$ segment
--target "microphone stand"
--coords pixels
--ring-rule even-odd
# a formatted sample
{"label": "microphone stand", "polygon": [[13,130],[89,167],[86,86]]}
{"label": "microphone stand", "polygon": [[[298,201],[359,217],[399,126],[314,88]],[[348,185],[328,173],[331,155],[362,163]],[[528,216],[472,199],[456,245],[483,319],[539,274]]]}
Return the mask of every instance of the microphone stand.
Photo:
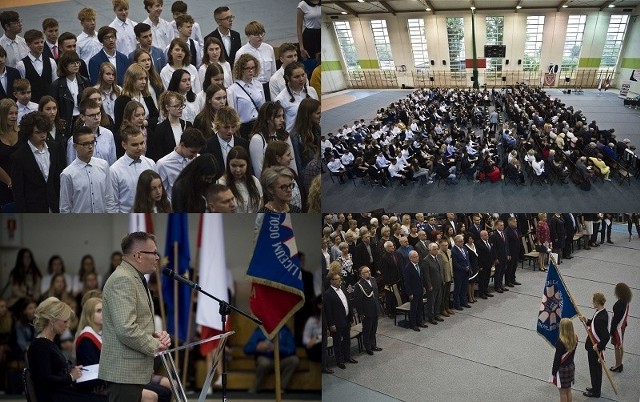
{"label": "microphone stand", "polygon": [[[237,312],[259,325],[262,325],[262,321],[248,314],[227,302],[216,297],[201,288],[198,284],[187,279],[177,274],[173,271],[167,268],[162,271],[165,275],[194,289],[219,303],[219,313],[221,316],[221,320],[224,333],[226,326],[226,322],[227,316],[233,311]],[[222,358],[222,372],[221,376],[222,380],[222,401],[227,402],[227,391],[226,354],[226,345],[223,345]]]}

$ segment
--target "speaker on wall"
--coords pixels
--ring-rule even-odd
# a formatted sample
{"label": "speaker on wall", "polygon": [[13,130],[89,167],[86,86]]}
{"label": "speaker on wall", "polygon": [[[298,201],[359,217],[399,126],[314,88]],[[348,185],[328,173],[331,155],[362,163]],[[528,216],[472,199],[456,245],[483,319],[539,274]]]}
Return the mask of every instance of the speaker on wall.
{"label": "speaker on wall", "polygon": [[518,65],[521,65],[522,64],[522,60],[520,59],[518,59]]}
{"label": "speaker on wall", "polygon": [[442,60],[442,64],[445,65],[446,65],[446,60]]}
{"label": "speaker on wall", "polygon": [[470,78],[471,83],[472,82],[474,81],[474,77],[472,75]]}
{"label": "speaker on wall", "polygon": [[505,82],[506,82],[506,77],[502,76],[504,77],[501,77],[502,81]]}
{"label": "speaker on wall", "polygon": [[430,63],[433,67],[435,65],[435,61],[434,60],[430,60]]}
{"label": "speaker on wall", "polygon": [[505,65],[508,65],[509,63],[509,59],[505,59]]}
{"label": "speaker on wall", "polygon": [[565,77],[565,82],[568,82],[566,83],[570,82],[570,77]]}
{"label": "speaker on wall", "polygon": [[433,82],[434,81],[434,77],[429,77],[430,81]]}

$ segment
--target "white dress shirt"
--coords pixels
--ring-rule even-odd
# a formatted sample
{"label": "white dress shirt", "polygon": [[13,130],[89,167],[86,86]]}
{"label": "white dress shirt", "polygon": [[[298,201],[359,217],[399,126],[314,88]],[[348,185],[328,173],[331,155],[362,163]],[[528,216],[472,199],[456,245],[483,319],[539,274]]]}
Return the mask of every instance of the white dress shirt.
{"label": "white dress shirt", "polygon": [[[96,139],[97,143],[94,147],[94,153],[93,157],[105,160],[109,166],[113,165],[117,159],[115,142],[113,134],[109,129],[102,127],[98,127],[96,134]],[[73,136],[68,138],[67,151],[67,164],[70,165],[76,158],[76,152],[73,146]]]}
{"label": "white dress shirt", "polygon": [[84,162],[77,158],[62,171],[60,178],[60,213],[113,213],[117,211],[113,194],[113,189],[111,182],[109,165],[103,159],[92,157],[88,163]]}
{"label": "white dress shirt", "polygon": [[28,141],[28,145],[33,153],[37,164],[42,174],[45,181],[47,182],[50,169],[50,153],[46,141],[42,150],[37,149],[29,139]]}
{"label": "white dress shirt", "polygon": [[349,308],[347,299],[344,293],[341,288],[337,288],[333,286],[332,287],[339,297],[342,303],[345,310],[345,315],[348,316],[349,314]]}
{"label": "white dress shirt", "polygon": [[[306,98],[308,94],[312,98],[318,100],[318,96],[316,91],[312,86],[307,86],[307,94],[304,89],[299,92],[291,91],[290,95],[286,88],[281,91],[274,101],[279,101],[283,107],[285,112],[285,120],[286,130],[291,133],[293,130],[299,106],[302,100]],[[291,94],[293,93],[293,102],[291,102]]]}
{"label": "white dress shirt", "polygon": [[149,17],[143,21],[143,22],[151,26],[152,32],[152,45],[161,49],[166,49],[175,36],[173,28],[169,22],[161,18],[160,17],[157,25],[152,22]]}
{"label": "white dress shirt", "polygon": [[[231,66],[228,61],[222,62],[219,61],[218,64],[222,67],[224,78],[224,82],[223,82],[225,89],[232,85],[234,81]],[[207,67],[207,65],[202,64],[198,69],[198,73],[204,92],[208,87],[209,83],[204,83]]]}
{"label": "white dress shirt", "polygon": [[[198,22],[194,22],[192,28],[192,33],[190,39],[196,41],[199,46],[201,51],[204,44],[204,38],[202,34],[200,26]],[[175,20],[172,20],[170,23],[172,27],[174,33],[174,37],[178,37],[179,34]]]}
{"label": "white dress shirt", "polygon": [[[241,80],[237,80],[234,84],[227,88],[227,102],[229,106],[235,109],[239,116],[241,123],[246,123],[255,120],[258,115],[258,109],[265,103],[265,97],[262,85],[256,78],[252,78],[252,82],[248,84]],[[257,108],[254,105],[254,101]]]}
{"label": "white dress shirt", "polygon": [[27,105],[24,105],[18,102],[16,102],[18,110],[17,123],[15,124],[19,124],[23,116],[32,112],[37,111],[38,111],[38,104],[30,101]]}
{"label": "white dress shirt", "polygon": [[[181,69],[188,71],[190,73],[190,77],[192,89],[193,93],[199,93],[202,89],[202,84],[199,77],[198,72],[193,65],[189,64]],[[166,64],[161,71],[160,74],[164,87],[167,89],[173,73],[176,69],[169,64]]]}
{"label": "white dress shirt", "polygon": [[171,197],[173,185],[177,177],[181,172],[193,159],[186,158],[177,153],[175,150],[156,161],[157,171],[161,178],[164,188],[169,200],[171,200]]}
{"label": "white dress shirt", "polygon": [[110,167],[111,179],[116,206],[116,212],[121,213],[127,213],[131,212],[135,196],[138,179],[141,173],[145,170],[149,169],[157,171],[156,164],[152,159],[142,156],[136,161],[126,154],[121,157]]}
{"label": "white dress shirt", "polygon": [[[237,213],[256,213],[259,209],[261,205],[253,206],[248,202],[249,198],[249,192],[245,183],[240,181],[236,181],[235,183],[237,191],[240,195],[241,199],[237,197],[235,199],[237,207],[236,210]],[[248,179],[253,181],[260,195],[260,199],[262,200],[263,194],[260,182],[255,176],[251,175],[250,176],[248,171],[249,178]],[[226,178],[224,174],[217,182],[220,184],[227,185]]]}
{"label": "white dress shirt", "polygon": [[219,34],[224,47],[225,47],[226,53],[226,54],[230,54],[231,50],[231,30],[230,30],[225,34],[222,33],[218,27],[217,30]]}
{"label": "white dress shirt", "polygon": [[234,63],[243,54],[251,54],[260,62],[260,74],[256,78],[262,83],[269,83],[270,78],[276,71],[275,53],[272,46],[263,42],[257,49],[248,43],[242,46],[236,53]]}
{"label": "white dress shirt", "polygon": [[[267,143],[264,139],[260,133],[255,133],[252,137],[250,141],[249,148],[249,152],[251,159],[251,163],[253,167],[255,177],[261,177],[264,155],[266,149]],[[295,158],[292,158],[289,167],[297,173],[297,166],[295,162]],[[290,149],[294,150],[291,140],[290,136],[288,136],[285,141],[289,145]]]}
{"label": "white dress shirt", "polygon": [[117,51],[127,55],[136,50],[137,44],[134,28],[137,23],[128,18],[124,22],[117,17],[108,25],[116,30],[117,34],[117,40],[116,45]]}
{"label": "white dress shirt", "polygon": [[9,39],[4,33],[0,39],[0,45],[6,50],[7,54],[5,62],[5,66],[15,67],[20,60],[27,56],[29,49],[23,37],[16,35],[15,40]]}
{"label": "white dress shirt", "polygon": [[97,37],[97,33],[95,32],[91,35],[86,34],[84,31],[77,36],[76,51],[79,56],[88,66],[90,59],[100,51],[101,51],[103,47]]}

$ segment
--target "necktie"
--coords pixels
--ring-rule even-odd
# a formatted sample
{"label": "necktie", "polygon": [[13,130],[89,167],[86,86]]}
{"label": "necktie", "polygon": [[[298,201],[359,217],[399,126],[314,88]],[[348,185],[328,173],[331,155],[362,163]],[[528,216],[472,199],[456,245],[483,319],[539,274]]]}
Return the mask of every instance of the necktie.
{"label": "necktie", "polygon": [[500,234],[504,242],[504,234],[501,230]]}
{"label": "necktie", "polygon": [[416,265],[414,262],[414,266],[416,270],[418,273],[419,275],[420,273],[420,271],[417,263]]}
{"label": "necktie", "polygon": [[57,45],[54,45],[52,48],[52,53],[55,60],[59,59],[58,58],[58,54]]}

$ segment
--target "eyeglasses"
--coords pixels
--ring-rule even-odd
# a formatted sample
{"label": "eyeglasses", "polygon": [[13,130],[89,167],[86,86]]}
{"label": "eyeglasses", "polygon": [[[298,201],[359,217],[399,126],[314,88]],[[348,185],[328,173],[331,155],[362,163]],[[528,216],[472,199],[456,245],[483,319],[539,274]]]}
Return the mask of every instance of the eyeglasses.
{"label": "eyeglasses", "polygon": [[14,24],[17,25],[21,25],[23,22],[23,20],[19,19],[20,20],[10,22],[8,25]]}
{"label": "eyeglasses", "polygon": [[266,32],[262,32],[262,33],[257,34],[253,34],[250,36],[260,37],[264,37],[266,34]]}
{"label": "eyeglasses", "polygon": [[289,183],[291,184],[287,184],[279,186],[279,189],[283,191],[292,191],[294,189],[295,185],[294,183]]}
{"label": "eyeglasses", "polygon": [[186,105],[184,104],[180,104],[178,105],[169,105],[168,107],[176,108],[180,110],[182,110],[186,108]]}
{"label": "eyeglasses", "polygon": [[101,111],[98,112],[93,114],[89,114],[85,115],[85,117],[90,118],[96,118],[100,117],[101,113]]}
{"label": "eyeglasses", "polygon": [[235,16],[231,15],[233,16],[228,16],[224,18],[218,18],[218,21],[233,21],[235,18]]}
{"label": "eyeglasses", "polygon": [[96,147],[94,146],[98,143],[97,142],[95,139],[94,141],[82,143],[74,143],[76,144],[84,147],[85,148]]}
{"label": "eyeglasses", "polygon": [[81,63],[80,61],[71,61],[73,62],[69,62],[68,65],[74,65],[78,66],[82,64]]}
{"label": "eyeglasses", "polygon": [[148,254],[154,255],[159,257],[161,255],[156,251],[138,251],[139,253]]}
{"label": "eyeglasses", "polygon": [[246,66],[242,69],[245,70],[255,70],[256,68],[256,66]]}

